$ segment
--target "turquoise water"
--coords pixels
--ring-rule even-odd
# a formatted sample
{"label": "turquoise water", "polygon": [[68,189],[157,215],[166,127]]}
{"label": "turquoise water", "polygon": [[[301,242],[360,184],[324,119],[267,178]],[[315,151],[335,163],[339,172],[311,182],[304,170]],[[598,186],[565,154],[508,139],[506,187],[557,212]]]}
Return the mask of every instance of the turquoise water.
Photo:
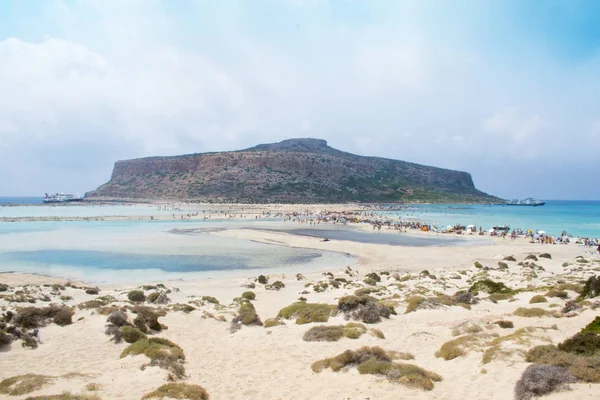
{"label": "turquoise water", "polygon": [[600,238],[600,201],[547,201],[546,206],[536,207],[521,207],[498,205],[411,205],[400,211],[385,211],[379,213],[391,218],[414,219],[440,226],[454,225],[459,224],[466,226],[471,224],[487,229],[496,225],[508,225],[511,229],[516,228],[536,230],[543,230],[552,235],[560,235],[563,230],[574,236]]}
{"label": "turquoise water", "polygon": [[42,204],[43,202],[43,198],[41,197],[0,197],[0,205],[5,204],[16,204],[20,205],[35,204]]}
{"label": "turquoise water", "polygon": [[39,222],[0,223],[0,272],[26,272],[101,283],[146,282],[170,279],[203,279],[277,273],[287,273],[291,274],[341,268],[355,264],[356,259],[346,254],[258,243],[247,240],[223,237],[202,233],[191,235],[174,234],[170,231],[175,228],[213,229],[217,227],[238,227],[240,222],[129,221],[109,222],[92,221],[60,222]]}

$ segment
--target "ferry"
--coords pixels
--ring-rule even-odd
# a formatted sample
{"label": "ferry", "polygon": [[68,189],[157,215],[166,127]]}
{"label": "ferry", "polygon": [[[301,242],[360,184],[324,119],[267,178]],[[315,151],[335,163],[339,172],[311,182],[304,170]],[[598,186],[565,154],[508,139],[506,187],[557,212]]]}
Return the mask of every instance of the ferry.
{"label": "ferry", "polygon": [[511,206],[531,206],[535,207],[542,206],[546,204],[544,201],[537,200],[533,198],[527,198],[521,200],[517,199],[511,200],[506,202],[505,204]]}
{"label": "ferry", "polygon": [[45,198],[43,200],[44,203],[59,203],[78,202],[84,200],[79,194],[65,193],[61,192],[53,195],[48,195],[48,193],[45,194]]}

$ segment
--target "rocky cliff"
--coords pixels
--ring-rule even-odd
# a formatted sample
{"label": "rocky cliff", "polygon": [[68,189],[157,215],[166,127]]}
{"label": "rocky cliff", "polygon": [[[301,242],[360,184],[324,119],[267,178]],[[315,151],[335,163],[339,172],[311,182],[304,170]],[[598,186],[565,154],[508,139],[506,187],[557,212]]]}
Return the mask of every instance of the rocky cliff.
{"label": "rocky cliff", "polygon": [[212,201],[266,202],[380,202],[417,201],[440,202],[491,202],[499,200],[475,189],[470,173],[449,170],[390,159],[360,156],[340,151],[329,147],[326,141],[318,139],[291,139],[277,143],[260,145],[242,151],[196,154],[168,157],[153,157],[116,162],[110,182],[86,194],[86,199],[94,200],[107,199],[157,200],[194,199]]}

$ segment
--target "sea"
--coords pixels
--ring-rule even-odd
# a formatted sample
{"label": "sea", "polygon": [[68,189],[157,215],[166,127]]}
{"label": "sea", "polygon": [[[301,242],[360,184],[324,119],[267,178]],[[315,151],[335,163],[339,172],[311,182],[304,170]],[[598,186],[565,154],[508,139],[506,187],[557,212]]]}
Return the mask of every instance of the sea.
{"label": "sea", "polygon": [[[486,238],[467,241],[463,238],[452,236],[419,236],[389,231],[369,232],[357,230],[351,226],[324,224],[309,227],[286,223],[278,218],[193,221],[174,219],[156,221],[136,220],[137,216],[182,214],[194,211],[179,212],[153,205],[44,205],[41,198],[23,197],[0,197],[0,218],[25,217],[91,217],[86,221],[36,221],[0,222],[0,273],[22,272],[62,277],[94,283],[139,283],[178,279],[186,280],[243,276],[276,273],[292,274],[339,269],[356,264],[356,258],[348,254],[283,246],[276,243],[268,244],[214,235],[209,232],[222,229],[259,229],[281,231],[313,237],[317,240],[325,238],[403,246],[469,246],[490,243]],[[417,220],[439,226],[472,225],[486,229],[496,225],[507,225],[511,228],[542,230],[557,236],[563,231],[578,237],[600,237],[600,201],[548,201],[544,207],[516,207],[497,205],[440,204],[432,205],[404,205],[389,211],[367,211],[395,220]],[[129,216],[132,220],[122,221],[103,220],[111,216]],[[198,212],[207,207],[199,205]]]}

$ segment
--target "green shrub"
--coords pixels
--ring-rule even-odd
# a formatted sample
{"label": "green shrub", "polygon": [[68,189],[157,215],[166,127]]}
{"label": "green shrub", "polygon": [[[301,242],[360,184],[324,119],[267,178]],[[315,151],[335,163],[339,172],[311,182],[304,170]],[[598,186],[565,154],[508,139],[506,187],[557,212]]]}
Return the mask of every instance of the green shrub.
{"label": "green shrub", "polygon": [[337,341],[344,336],[344,328],[341,324],[340,326],[315,326],[309,329],[303,336],[303,341],[326,341],[328,342]]}
{"label": "green shrub", "polygon": [[171,310],[178,312],[182,312],[186,314],[188,314],[197,309],[189,304],[182,304],[178,303],[170,306]]}
{"label": "green shrub", "polygon": [[128,293],[128,299],[133,302],[144,302],[146,299],[146,297],[143,290],[133,290]]}
{"label": "green shrub", "polygon": [[300,302],[296,302],[278,311],[278,317],[288,319],[296,318],[296,324],[304,324],[314,322],[327,322],[335,306],[324,304]]}
{"label": "green shrub", "polygon": [[[157,331],[162,331],[162,326],[158,320],[159,314],[155,309],[149,307],[141,306],[136,306],[131,309],[131,313],[137,314],[135,319],[133,320],[133,324],[141,331],[144,333],[148,333],[152,330]],[[165,313],[160,313],[163,315]]]}
{"label": "green shrub", "polygon": [[514,325],[512,321],[500,320],[495,322],[500,328],[507,329],[514,328]]}
{"label": "green shrub", "polygon": [[128,326],[122,326],[123,327],[119,328],[121,335],[121,337],[128,343],[134,343],[139,340],[143,339],[147,339],[147,336],[143,332],[136,328]]}
{"label": "green shrub", "polygon": [[326,368],[330,368],[335,372],[349,366],[356,366],[360,374],[370,374],[382,376],[393,382],[397,382],[409,387],[418,388],[426,390],[432,390],[435,382],[441,381],[442,377],[437,374],[423,369],[415,365],[402,363],[393,362],[390,354],[384,350],[378,347],[363,347],[354,351],[348,350],[334,357],[321,360],[313,363],[311,367],[314,372],[320,372]]}
{"label": "green shrub", "polygon": [[542,303],[543,303],[547,302],[547,298],[542,295],[535,295],[530,299],[529,304]]}
{"label": "green shrub", "polygon": [[142,400],[151,399],[177,399],[200,400],[208,400],[209,396],[207,392],[202,386],[182,383],[168,383],[147,394],[142,397]]}
{"label": "green shrub", "polygon": [[8,291],[9,287],[8,285],[1,283],[0,284],[0,292],[4,292]]}
{"label": "green shrub", "polygon": [[245,302],[240,305],[239,314],[241,323],[245,325],[258,325],[263,326],[257,314],[253,304],[249,302]]}
{"label": "green shrub", "polygon": [[570,353],[578,355],[587,355],[592,356],[600,352],[600,335],[587,331],[582,333],[578,333],[558,345],[558,349]]}
{"label": "green shrub", "polygon": [[146,299],[148,302],[153,303],[157,300],[160,294],[159,292],[153,292],[149,294]]}
{"label": "green shrub", "polygon": [[366,278],[369,278],[376,282],[380,282],[381,281],[381,277],[377,273],[373,272],[365,275]]}
{"label": "green shrub", "polygon": [[265,285],[268,283],[268,278],[263,275],[259,275],[259,277],[257,279],[258,283]]}
{"label": "green shrub", "polygon": [[490,294],[494,294],[498,293],[503,294],[509,294],[514,291],[501,282],[496,282],[489,279],[485,279],[476,282],[469,288],[468,292],[485,292]]}
{"label": "green shrub", "polygon": [[185,361],[185,356],[183,350],[176,344],[166,339],[153,337],[149,339],[141,339],[128,346],[121,354],[121,358],[131,355],[145,354],[151,361],[150,365],[159,367],[168,371],[176,377],[181,378],[185,376],[185,370],[181,362]]}
{"label": "green shrub", "polygon": [[385,336],[383,332],[379,329],[376,329],[374,328],[369,330],[369,332],[374,336],[379,339],[385,339]]}
{"label": "green shrub", "polygon": [[39,396],[27,397],[26,400],[102,400],[97,395],[74,394],[68,391],[65,391],[60,394],[56,395],[45,395]]}
{"label": "green shrub", "polygon": [[531,254],[527,256],[526,255],[525,260],[527,260],[538,261],[538,260],[537,256],[536,256],[532,254]]}
{"label": "green shrub", "polygon": [[218,300],[214,297],[210,296],[202,296],[202,300],[212,304],[220,304]]}
{"label": "green shrub", "polygon": [[264,328],[269,328],[280,325],[284,325],[283,324],[279,319],[275,318],[271,318],[264,321]]}
{"label": "green shrub", "polygon": [[513,315],[521,317],[536,317],[538,318],[546,316],[550,313],[540,308],[523,308],[521,307],[514,311]]}
{"label": "green shrub", "polygon": [[600,317],[596,317],[593,321],[581,330],[581,333],[592,332],[590,333],[600,334]]}
{"label": "green shrub", "polygon": [[566,299],[568,298],[568,294],[566,291],[562,290],[558,290],[552,289],[545,294],[546,297],[557,298]]}
{"label": "green shrub", "polygon": [[416,311],[421,304],[426,300],[424,297],[420,296],[414,296],[407,299],[407,307],[405,311],[405,315],[411,312]]}
{"label": "green shrub", "polygon": [[511,255],[509,256],[507,256],[503,258],[504,261],[508,261],[515,262],[517,261],[515,257]]}
{"label": "green shrub", "polygon": [[541,258],[552,259],[551,255],[548,253],[541,253],[540,255],[539,253],[539,258]]}
{"label": "green shrub", "polygon": [[254,292],[250,291],[245,291],[247,292],[242,293],[242,297],[248,300],[254,300],[256,298],[256,294]]}
{"label": "green shrub", "polygon": [[506,262],[500,261],[498,263],[498,267],[501,269],[506,269],[508,268],[508,264]]}
{"label": "green shrub", "polygon": [[474,261],[474,267],[479,269],[483,268],[483,266],[480,262],[476,261],[475,263]]}
{"label": "green shrub", "polygon": [[279,281],[276,281],[271,284],[265,285],[265,289],[268,290],[273,290],[278,291],[286,286],[285,285],[283,282]]}
{"label": "green shrub", "polygon": [[527,353],[525,357],[526,361],[542,364],[558,366],[566,368],[568,372],[577,378],[585,382],[596,383],[600,383],[600,358],[596,356],[592,356],[580,355],[560,350],[555,346],[549,345],[532,347]]}

